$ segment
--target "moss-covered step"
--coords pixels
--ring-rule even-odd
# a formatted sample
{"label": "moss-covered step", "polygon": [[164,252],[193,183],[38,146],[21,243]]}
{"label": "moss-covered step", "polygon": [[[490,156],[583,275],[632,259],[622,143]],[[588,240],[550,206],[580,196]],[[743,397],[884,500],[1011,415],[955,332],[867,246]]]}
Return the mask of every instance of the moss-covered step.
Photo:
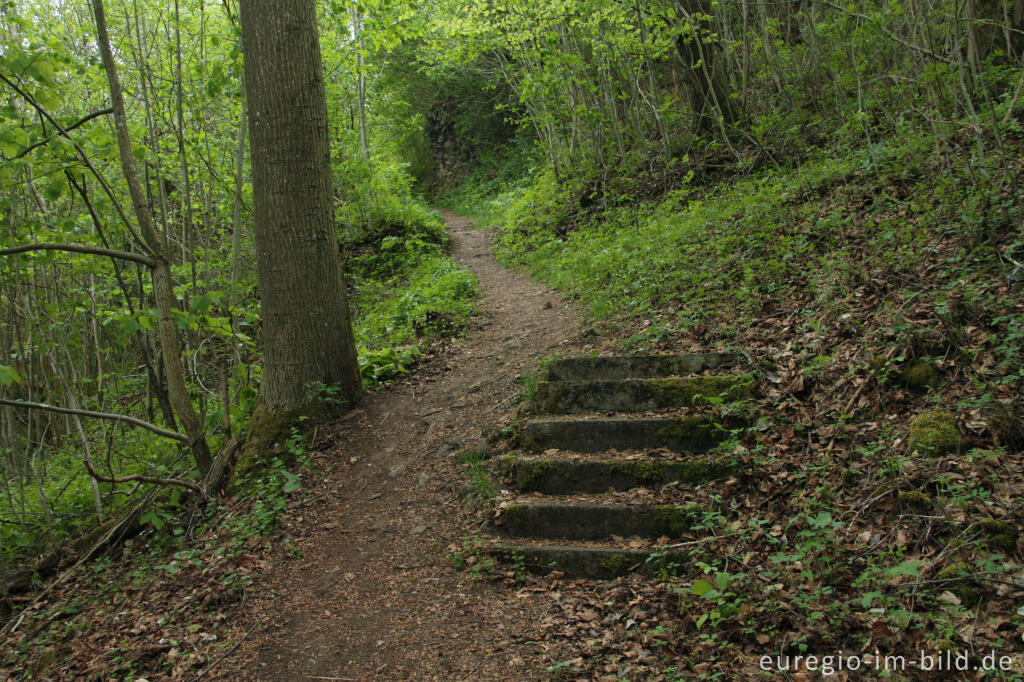
{"label": "moss-covered step", "polygon": [[735,361],[734,355],[722,353],[698,353],[682,355],[580,357],[554,360],[546,364],[546,380],[554,381],[623,380],[621,379],[679,376],[697,373],[703,370],[731,366]]}
{"label": "moss-covered step", "polygon": [[501,562],[513,565],[534,573],[545,575],[555,570],[561,571],[571,578],[610,579],[632,572],[649,575],[665,571],[671,573],[677,572],[685,563],[685,557],[677,552],[658,552],[652,559],[652,552],[647,550],[623,549],[612,547],[593,547],[565,545],[501,545],[490,550],[491,555]]}
{"label": "moss-covered step", "polygon": [[606,504],[530,503],[516,503],[503,508],[499,521],[503,531],[511,536],[557,538],[569,540],[594,540],[605,539],[611,536],[656,538],[664,536],[679,537],[691,526],[693,518],[685,509],[674,505],[666,505],[650,507]]}
{"label": "moss-covered step", "polygon": [[516,461],[514,475],[517,489],[524,492],[536,492],[549,494],[596,493],[612,490],[626,490],[631,488],[656,486],[675,481],[696,485],[732,475],[738,470],[737,461],[733,458],[711,458],[686,461],[628,460],[601,459],[597,460],[578,460],[543,457],[521,457]]}
{"label": "moss-covered step", "polygon": [[641,449],[666,448],[680,452],[700,453],[709,450],[730,435],[724,427],[701,415],[685,415],[677,418],[625,419],[621,418],[587,419],[536,419],[526,422],[524,442],[528,449],[539,450],[555,449],[582,452],[599,452],[611,449]]}
{"label": "moss-covered step", "polygon": [[544,381],[539,383],[533,401],[534,408],[538,413],[559,414],[591,412],[641,411],[667,408],[686,407],[707,402],[711,399],[737,400],[748,394],[750,387],[754,382],[754,376],[750,374],[737,375],[713,375],[614,380],[576,381]]}

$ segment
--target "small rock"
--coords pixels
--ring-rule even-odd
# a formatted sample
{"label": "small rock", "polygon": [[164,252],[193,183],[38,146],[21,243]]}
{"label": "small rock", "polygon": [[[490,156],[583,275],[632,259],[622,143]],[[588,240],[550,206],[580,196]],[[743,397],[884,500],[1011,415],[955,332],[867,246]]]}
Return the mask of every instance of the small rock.
{"label": "small rock", "polygon": [[428,528],[424,525],[418,525],[410,530],[410,535],[420,535],[424,533]]}

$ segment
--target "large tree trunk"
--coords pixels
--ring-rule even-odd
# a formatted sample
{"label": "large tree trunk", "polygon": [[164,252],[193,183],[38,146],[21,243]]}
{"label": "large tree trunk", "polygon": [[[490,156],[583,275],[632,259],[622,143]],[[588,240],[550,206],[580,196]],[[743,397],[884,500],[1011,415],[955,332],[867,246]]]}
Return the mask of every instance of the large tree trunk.
{"label": "large tree trunk", "polygon": [[267,437],[266,428],[290,413],[315,408],[317,396],[310,394],[310,385],[336,387],[334,397],[352,404],[358,401],[362,390],[348,305],[341,272],[333,216],[327,112],[314,0],[241,0],[242,35],[253,176],[255,220],[254,226],[265,358],[259,405],[250,436]]}

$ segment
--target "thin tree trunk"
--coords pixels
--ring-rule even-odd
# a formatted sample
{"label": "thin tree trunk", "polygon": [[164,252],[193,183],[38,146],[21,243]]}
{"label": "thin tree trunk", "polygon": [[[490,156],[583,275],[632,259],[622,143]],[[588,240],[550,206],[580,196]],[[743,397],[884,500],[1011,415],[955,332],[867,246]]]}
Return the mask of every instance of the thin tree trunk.
{"label": "thin tree trunk", "polygon": [[122,90],[110,43],[104,8],[102,0],[92,0],[96,22],[98,42],[108,81],[122,166],[132,201],[135,215],[143,238],[154,255],[154,264],[151,270],[154,297],[158,314],[158,330],[170,400],[189,439],[189,444],[197,467],[203,475],[209,470],[211,462],[210,452],[203,428],[194,410],[185,381],[173,313],[174,300],[170,267],[163,241],[155,227],[145,197],[132,151]]}

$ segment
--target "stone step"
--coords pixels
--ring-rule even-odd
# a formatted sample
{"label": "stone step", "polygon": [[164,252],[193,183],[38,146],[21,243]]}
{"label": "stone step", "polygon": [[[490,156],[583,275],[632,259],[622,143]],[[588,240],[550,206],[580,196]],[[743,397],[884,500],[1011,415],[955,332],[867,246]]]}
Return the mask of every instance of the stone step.
{"label": "stone step", "polygon": [[554,360],[545,365],[547,381],[558,381],[620,380],[634,378],[641,378],[679,376],[698,373],[704,370],[729,366],[735,363],[734,355],[722,353],[699,353],[681,355],[579,357]]}
{"label": "stone step", "polygon": [[571,578],[610,579],[635,571],[643,575],[652,575],[664,571],[670,574],[678,573],[686,560],[680,552],[653,552],[649,550],[626,549],[614,547],[596,547],[565,545],[500,545],[490,550],[491,555],[502,562],[519,566],[530,572],[545,575],[556,569]]}
{"label": "stone step", "polygon": [[697,459],[686,461],[661,461],[649,459],[567,459],[538,456],[517,458],[514,473],[516,489],[525,492],[537,492],[547,494],[602,493],[610,490],[625,490],[638,487],[653,487],[676,481],[697,485],[734,474],[738,469],[737,461],[731,458]]}
{"label": "stone step", "polygon": [[737,375],[707,375],[687,377],[671,377],[636,379],[580,381],[540,381],[532,403],[537,413],[560,414],[595,412],[613,412],[644,411],[707,404],[709,399],[737,400],[748,394],[754,379],[753,374]]}
{"label": "stone step", "polygon": [[701,415],[685,415],[675,418],[658,418],[636,419],[612,418],[588,419],[536,419],[528,421],[525,428],[524,444],[529,449],[541,451],[549,449],[583,452],[599,452],[611,449],[621,450],[634,449],[638,450],[664,448],[681,452],[701,453],[707,451],[728,437],[729,433],[726,428]]}
{"label": "stone step", "polygon": [[608,504],[531,503],[512,504],[503,507],[496,523],[509,535],[520,537],[534,537],[557,538],[569,540],[587,540],[606,539],[612,536],[657,538],[665,536],[672,538],[678,538],[689,529],[695,517],[676,505],[636,506]]}

